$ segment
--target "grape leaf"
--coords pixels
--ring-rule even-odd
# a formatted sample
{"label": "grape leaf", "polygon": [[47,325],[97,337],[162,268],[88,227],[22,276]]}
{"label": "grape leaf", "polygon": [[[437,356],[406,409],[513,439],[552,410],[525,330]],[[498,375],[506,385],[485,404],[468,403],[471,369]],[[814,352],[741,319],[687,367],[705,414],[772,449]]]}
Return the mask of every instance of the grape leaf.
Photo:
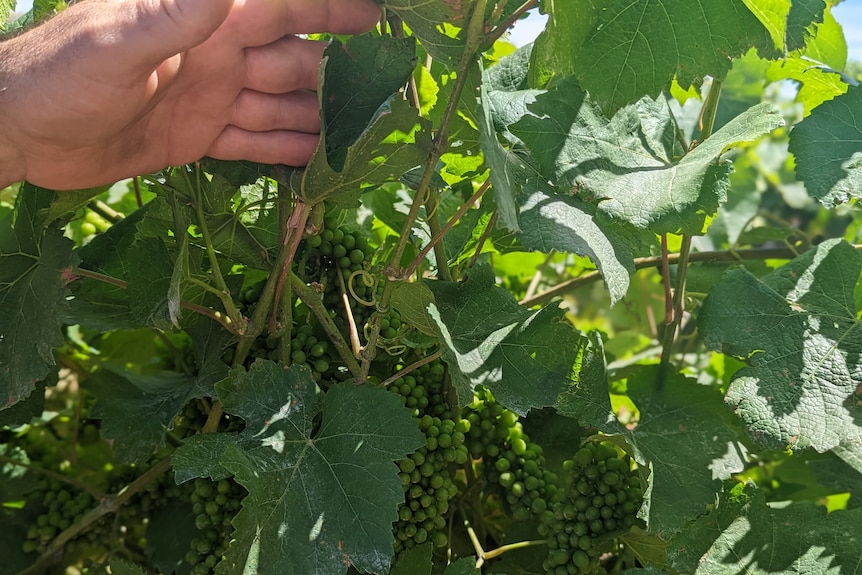
{"label": "grape leaf", "polygon": [[812,111],[810,115],[794,127],[790,134],[790,152],[796,156],[796,176],[803,181],[809,194],[828,208],[862,196],[862,86],[850,86],[846,93],[820,105]]}
{"label": "grape leaf", "polygon": [[646,95],[655,96],[670,85],[674,76],[683,88],[700,82],[706,74],[721,80],[729,69],[732,59],[755,47],[763,54],[773,54],[774,48],[768,31],[741,0],[613,0],[601,11],[575,60],[574,67],[583,86],[608,114]]}
{"label": "grape leaf", "polygon": [[151,563],[161,573],[185,575],[192,570],[184,561],[184,557],[190,548],[191,542],[197,531],[195,524],[195,515],[190,501],[172,504],[154,511],[150,515],[146,530],[147,553]]}
{"label": "grape leaf", "polygon": [[476,559],[472,557],[462,557],[453,563],[449,564],[444,571],[444,575],[472,575],[477,574],[480,572],[476,567]]}
{"label": "grape leaf", "polygon": [[651,535],[638,527],[634,527],[630,530],[619,537],[621,541],[643,565],[655,565],[660,566],[666,564],[667,547],[667,543],[663,540],[655,535]]}
{"label": "grape leaf", "polygon": [[606,0],[546,0],[541,7],[548,15],[548,20],[545,28],[535,40],[530,63],[530,86],[545,87],[552,79],[572,76],[576,73],[575,60],[589,34],[592,30],[600,13],[601,8],[610,3]]}
{"label": "grape leaf", "polygon": [[136,263],[128,269],[128,285],[127,289],[131,310],[139,325],[146,325],[169,331],[174,327],[170,311],[171,300],[179,296],[179,288],[175,284],[174,270],[180,254],[173,253],[161,238],[145,238],[134,242],[124,254],[129,261]]}
{"label": "grape leaf", "polygon": [[560,414],[575,419],[583,426],[591,426],[608,433],[615,432],[619,430],[609,397],[605,355],[602,340],[596,332],[588,333],[589,343],[580,356],[579,362],[570,380],[559,396],[555,407]]}
{"label": "grape leaf", "polygon": [[862,522],[862,509],[834,511],[828,514],[825,507],[809,502],[795,502],[785,506],[768,506],[763,495],[751,484],[739,484],[727,495],[722,496],[714,511],[690,524],[684,532],[671,540],[668,550],[669,563],[679,572],[697,575],[735,575],[743,572],[749,575],[789,575],[803,573],[833,573],[837,575],[850,575],[858,572],[858,566],[862,560],[862,537],[858,527]]}
{"label": "grape leaf", "polygon": [[191,397],[213,396],[211,389],[188,380],[187,376],[176,373],[165,373],[157,375],[142,375],[123,371],[116,367],[108,367],[91,374],[82,385],[97,398],[91,410],[91,417],[102,419],[101,432],[103,437],[112,441],[115,458],[122,463],[139,463],[144,461],[159,447],[164,443],[165,429],[170,427],[175,417]]}
{"label": "grape leaf", "polygon": [[699,318],[699,326],[708,347],[745,360],[748,365],[735,373],[725,400],[742,419],[753,438],[766,445],[797,450],[813,447],[818,453],[840,447],[847,451],[837,454],[853,465],[852,457],[862,456],[862,410],[859,405],[862,394],[857,384],[862,380],[862,366],[858,359],[862,344],[862,331],[854,301],[854,290],[862,270],[862,255],[841,240],[829,240],[806,252],[781,268],[759,279],[743,269],[729,271],[705,300]]}
{"label": "grape leaf", "polygon": [[[140,325],[132,312],[128,294],[125,287],[88,278],[81,278],[69,285],[73,297],[69,302],[69,307],[66,318],[67,323],[83,325],[99,331],[108,331],[116,329],[134,329]],[[95,272],[124,282],[132,262],[126,261],[124,254],[134,241],[138,224],[152,208],[152,202],[110,227],[106,232],[97,235],[86,245],[77,252],[80,258],[79,268]]]}
{"label": "grape leaf", "polygon": [[433,545],[429,542],[403,551],[399,556],[389,575],[430,575],[432,568]]}
{"label": "grape leaf", "polygon": [[312,573],[342,575],[351,564],[361,571],[387,572],[392,554],[392,522],[397,519],[397,505],[403,501],[403,492],[395,462],[425,443],[417,424],[395,395],[383,389],[349,383],[335,384],[321,397],[307,367],[297,366],[287,369],[259,359],[247,372],[238,368],[216,386],[225,411],[243,418],[247,426],[240,434],[209,434],[196,437],[178,449],[175,465],[180,478],[211,469],[213,458],[250,492],[234,522],[234,540],[217,572],[234,574],[259,564],[284,575]]}
{"label": "grape leaf", "polygon": [[628,290],[630,277],[635,271],[632,251],[637,242],[637,236],[623,225],[598,221],[595,215],[595,208],[574,197],[565,197],[543,191],[540,182],[534,180],[528,184],[524,201],[520,208],[519,223],[522,231],[518,236],[520,241],[525,247],[547,253],[553,250],[585,256],[594,262],[601,273],[610,293],[612,305],[623,298]]}
{"label": "grape leaf", "polygon": [[793,0],[788,14],[784,39],[784,49],[788,52],[804,48],[808,40],[817,33],[816,24],[823,23],[826,4],[824,0]]}
{"label": "grape leaf", "polygon": [[723,407],[720,392],[674,372],[661,373],[660,366],[636,366],[627,378],[627,394],[639,409],[640,419],[635,429],[623,432],[639,465],[651,468],[650,486],[639,514],[647,523],[648,532],[665,536],[680,530],[687,521],[706,513],[721,487],[721,481],[744,468],[744,451],[738,442],[737,432]]}
{"label": "grape leaf", "polygon": [[66,284],[76,260],[72,252],[72,242],[63,237],[62,228],[57,223],[44,220],[42,212],[53,200],[56,193],[23,183],[17,197],[16,211],[0,217],[0,409],[8,407],[31,394],[37,382],[45,378],[54,364],[53,350],[63,345],[64,340],[61,331],[66,308]]}
{"label": "grape leaf", "polygon": [[382,4],[387,9],[398,15],[410,28],[413,34],[420,39],[423,48],[437,60],[451,68],[456,68],[466,47],[465,33],[461,29],[466,28],[468,12],[473,3],[467,2],[412,0],[383,0]]}
{"label": "grape leaf", "polygon": [[725,196],[731,165],[729,161],[718,161],[727,147],[752,140],[783,124],[782,118],[772,106],[765,104],[755,106],[734,119],[680,159],[683,150],[670,109],[664,100],[654,101],[647,98],[623,109],[608,122],[574,80],[561,80],[526,106],[530,112],[510,127],[511,132],[525,142],[540,165],[544,175],[560,188],[573,189],[584,199],[595,198],[602,214],[657,233],[665,232],[695,234],[702,233],[706,217],[713,214]]}
{"label": "grape leaf", "polygon": [[532,408],[553,405],[571,375],[585,337],[568,323],[562,310],[553,305],[534,312],[522,307],[507,290],[495,286],[493,271],[487,265],[473,267],[467,280],[461,283],[437,281],[427,282],[437,300],[429,309],[440,333],[443,358],[447,363],[461,406],[471,402],[474,388],[479,384],[488,387],[501,404],[522,415]]}
{"label": "grape leaf", "polygon": [[480,136],[480,144],[487,164],[490,170],[489,178],[493,186],[494,199],[498,207],[498,214],[500,225],[509,231],[516,232],[520,231],[517,214],[517,198],[524,181],[533,173],[525,160],[516,153],[505,148],[497,139],[493,118],[498,114],[494,108],[495,102],[490,99],[488,92],[483,85],[480,91],[481,95],[479,109],[482,120],[479,124]]}
{"label": "grape leaf", "polygon": [[293,171],[289,184],[306,203],[315,204],[325,199],[352,206],[363,187],[398,180],[402,174],[422,163],[429,144],[420,137],[420,132],[427,129],[428,122],[419,117],[414,109],[399,96],[393,96],[409,79],[415,64],[415,49],[412,38],[357,36],[343,44],[336,41],[327,48],[321,65],[319,94],[323,129],[318,145],[306,169]]}
{"label": "grape leaf", "polygon": [[178,373],[164,372],[157,375],[144,375],[129,372],[117,366],[108,365],[84,379],[82,385],[97,398],[91,410],[91,417],[102,419],[101,433],[104,438],[113,440],[114,455],[117,460],[129,463],[144,461],[158,447],[164,443],[166,429],[171,427],[174,419],[191,398],[214,396],[214,384],[226,377],[228,368],[220,359],[226,332],[214,321],[202,317],[188,332],[192,339],[197,374],[192,376]]}

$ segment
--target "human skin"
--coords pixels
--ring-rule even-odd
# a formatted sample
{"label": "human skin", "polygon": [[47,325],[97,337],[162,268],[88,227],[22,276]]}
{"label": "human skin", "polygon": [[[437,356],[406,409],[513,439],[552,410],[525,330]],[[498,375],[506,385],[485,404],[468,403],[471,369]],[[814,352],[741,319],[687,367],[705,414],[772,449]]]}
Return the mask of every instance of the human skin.
{"label": "human skin", "polygon": [[372,29],[380,15],[373,0],[86,0],[76,4],[37,28],[0,44],[0,188],[21,180],[52,189],[79,189],[109,184],[121,179],[195,161],[202,157],[301,166],[307,163],[319,139],[317,74],[325,43],[300,39],[294,34],[328,32],[351,35]]}

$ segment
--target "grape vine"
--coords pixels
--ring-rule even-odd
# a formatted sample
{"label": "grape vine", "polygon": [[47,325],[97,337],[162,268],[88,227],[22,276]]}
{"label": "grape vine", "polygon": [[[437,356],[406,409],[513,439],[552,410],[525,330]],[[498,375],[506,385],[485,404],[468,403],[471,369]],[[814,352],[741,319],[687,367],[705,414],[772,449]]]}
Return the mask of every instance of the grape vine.
{"label": "grape vine", "polygon": [[[347,573],[580,575],[850,572],[859,564],[862,484],[860,276],[860,66],[848,60],[834,3],[779,0],[770,12],[737,0],[626,3],[380,0],[382,21],[374,32],[351,38],[331,38],[320,69],[321,143],[305,169],[203,159],[99,189],[57,193],[24,182],[0,191],[0,393],[0,574],[111,573],[343,575]],[[509,28],[536,7],[550,17],[533,44],[516,49],[506,38]]]}

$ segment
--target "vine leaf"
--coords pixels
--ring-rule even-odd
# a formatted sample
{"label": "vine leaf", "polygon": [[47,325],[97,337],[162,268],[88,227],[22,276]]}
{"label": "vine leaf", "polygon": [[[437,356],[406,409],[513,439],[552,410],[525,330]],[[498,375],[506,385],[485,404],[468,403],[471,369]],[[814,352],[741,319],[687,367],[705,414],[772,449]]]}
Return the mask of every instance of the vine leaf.
{"label": "vine leaf", "polygon": [[765,498],[752,483],[736,485],[729,494],[725,494],[710,514],[695,521],[681,534],[671,540],[668,549],[669,562],[678,572],[696,575],[735,575],[742,572],[751,575],[789,575],[801,573],[833,573],[850,575],[862,561],[862,537],[858,528],[862,521],[862,509],[840,510],[828,513],[824,506],[809,501],[795,502],[785,506],[775,507],[767,505]]}
{"label": "vine leaf", "polygon": [[744,468],[744,450],[738,442],[738,433],[722,404],[721,396],[716,389],[704,386],[675,372],[662,374],[659,366],[637,366],[627,377],[628,395],[638,408],[640,419],[635,429],[623,432],[639,465],[651,468],[650,486],[639,514],[646,521],[649,533],[667,535],[681,530],[686,522],[706,513],[721,487],[721,481]]}
{"label": "vine leaf", "polygon": [[507,290],[496,286],[493,271],[485,265],[474,267],[468,279],[462,283],[436,281],[428,282],[437,302],[428,308],[437,326],[441,340],[442,356],[447,363],[461,406],[472,402],[474,389],[478,384],[488,387],[501,404],[522,415],[532,408],[553,405],[571,375],[586,338],[569,324],[562,309],[551,306],[535,311],[521,307]]}
{"label": "vine leaf", "polygon": [[[125,288],[85,278],[73,282],[70,287],[73,297],[69,302],[66,323],[83,325],[99,331],[105,332],[117,329],[136,329],[140,324],[132,312],[129,296]],[[124,255],[136,238],[138,224],[158,205],[156,201],[152,201],[110,227],[106,232],[98,234],[87,244],[76,252],[80,258],[79,268],[97,272],[125,282],[133,262],[126,259]]]}
{"label": "vine leaf", "polygon": [[466,34],[465,29],[471,2],[436,1],[430,2],[426,0],[386,0],[381,2],[386,9],[396,14],[408,25],[415,36],[420,39],[422,45],[435,60],[445,64],[450,68],[456,68],[466,47]]}
{"label": "vine leaf", "polygon": [[862,346],[862,331],[854,302],[854,290],[862,270],[862,256],[843,240],[829,240],[806,252],[781,268],[759,279],[743,269],[732,270],[712,289],[701,310],[699,325],[708,347],[745,360],[748,365],[735,373],[725,400],[742,419],[754,439],[768,446],[801,450],[812,447],[820,453],[835,448],[838,455],[862,472],[862,412],[858,384],[862,379],[862,363],[858,360]]}
{"label": "vine leaf", "polygon": [[606,433],[619,432],[619,427],[610,402],[606,364],[603,343],[597,332],[589,332],[589,344],[580,356],[578,365],[572,377],[558,398],[555,406],[558,413],[577,420],[583,427],[594,427]]}
{"label": "vine leaf", "polygon": [[50,205],[56,193],[24,183],[18,193],[16,210],[0,216],[0,409],[10,406],[27,397],[34,389],[37,382],[45,378],[54,364],[53,350],[63,345],[64,339],[61,330],[66,309],[66,284],[76,260],[72,252],[72,242],[63,237],[62,227],[55,222],[44,220],[42,211]]}
{"label": "vine leaf", "polygon": [[790,151],[796,156],[796,172],[799,179],[803,181],[809,194],[820,201],[825,207],[831,207],[862,196],[862,87],[850,86],[846,93],[820,105],[812,111],[810,115],[793,128],[790,134]]}
{"label": "vine leaf", "polygon": [[534,180],[527,188],[524,201],[520,208],[519,221],[522,232],[518,238],[525,247],[547,253],[553,250],[585,256],[595,263],[609,290],[612,305],[623,298],[628,290],[630,279],[635,270],[632,251],[638,240],[634,232],[624,225],[597,221],[595,207],[587,204],[578,198],[561,196],[542,190],[542,183]]}
{"label": "vine leaf", "polygon": [[292,172],[290,185],[307,204],[316,204],[326,199],[349,205],[354,202],[363,188],[399,179],[405,173],[423,162],[426,143],[419,135],[424,129],[427,134],[427,124],[403,98],[394,95],[409,79],[416,63],[414,38],[358,36],[352,38],[345,44],[335,41],[325,50],[320,72],[321,138],[307,168]]}
{"label": "vine leaf", "polygon": [[543,5],[543,9],[549,16],[545,29],[536,38],[531,56],[530,75],[531,80],[530,85],[540,87],[546,86],[554,78],[574,76],[576,70],[575,61],[588,35],[592,30],[601,11],[600,8],[603,2],[596,0],[547,0]]}
{"label": "vine leaf", "polygon": [[377,387],[336,384],[321,396],[306,366],[283,369],[272,362],[258,360],[247,372],[238,368],[216,386],[225,411],[243,418],[247,426],[241,433],[200,435],[177,450],[176,469],[184,479],[212,468],[212,458],[250,492],[234,521],[235,539],[217,572],[224,573],[241,572],[250,565],[264,565],[273,572],[289,575],[312,573],[342,575],[350,564],[364,572],[386,572],[392,556],[392,524],[397,518],[397,508],[404,498],[395,462],[425,443],[415,420],[395,395]]}
{"label": "vine leaf", "polygon": [[543,174],[560,188],[573,189],[583,198],[597,200],[599,213],[657,233],[701,234],[706,220],[725,198],[732,162],[719,160],[723,152],[732,145],[753,140],[784,123],[775,107],[761,103],[738,116],[680,159],[683,151],[672,114],[665,100],[656,101],[646,98],[621,110],[608,122],[574,80],[566,78],[535,98],[535,102],[527,105],[529,113],[509,127],[511,132],[524,141],[540,164]]}
{"label": "vine leaf", "polygon": [[674,77],[683,88],[700,83],[706,75],[722,80],[730,68],[732,59],[742,55],[753,47],[766,56],[775,53],[773,41],[765,27],[741,0],[632,0],[624,2],[608,2],[599,13],[575,60],[574,68],[581,83],[606,113],[610,114],[645,95],[657,96],[661,90],[669,87]]}

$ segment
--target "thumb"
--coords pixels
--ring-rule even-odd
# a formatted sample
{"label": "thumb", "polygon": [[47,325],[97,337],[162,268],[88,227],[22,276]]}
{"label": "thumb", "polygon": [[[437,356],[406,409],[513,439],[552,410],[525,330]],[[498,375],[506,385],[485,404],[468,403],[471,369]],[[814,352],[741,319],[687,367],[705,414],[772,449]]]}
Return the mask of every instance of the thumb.
{"label": "thumb", "polygon": [[117,46],[128,63],[135,63],[151,70],[169,58],[197,46],[209,38],[226,19],[235,0],[130,0],[116,4],[127,16],[119,33],[123,40]]}

